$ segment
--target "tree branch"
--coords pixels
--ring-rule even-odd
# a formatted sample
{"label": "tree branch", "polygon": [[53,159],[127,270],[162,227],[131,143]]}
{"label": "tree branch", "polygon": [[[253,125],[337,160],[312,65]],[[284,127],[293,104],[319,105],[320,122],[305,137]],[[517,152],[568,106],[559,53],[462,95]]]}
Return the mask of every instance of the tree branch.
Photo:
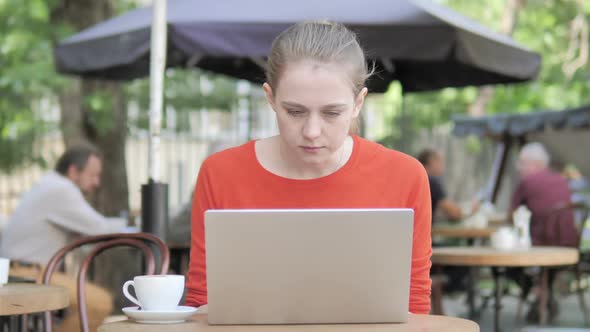
{"label": "tree branch", "polygon": [[585,66],[588,61],[589,53],[589,44],[588,40],[589,32],[588,22],[583,12],[583,3],[579,0],[577,2],[580,13],[572,21],[570,25],[569,38],[569,44],[563,59],[562,70],[569,81],[573,77],[577,70]]}
{"label": "tree branch", "polygon": [[[507,35],[512,35],[517,24],[518,14],[520,10],[525,4],[525,0],[507,0],[505,9],[502,16],[500,28],[500,32]],[[486,107],[494,95],[494,88],[491,86],[486,86],[478,89],[478,93],[476,98],[472,104],[468,108],[467,113],[473,117],[482,116],[485,114]]]}

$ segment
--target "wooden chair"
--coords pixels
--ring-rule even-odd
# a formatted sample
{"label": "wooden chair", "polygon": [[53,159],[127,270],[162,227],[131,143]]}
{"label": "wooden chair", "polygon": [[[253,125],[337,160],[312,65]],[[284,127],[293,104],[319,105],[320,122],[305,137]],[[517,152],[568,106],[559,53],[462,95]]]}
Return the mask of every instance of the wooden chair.
{"label": "wooden chair", "polygon": [[576,291],[578,296],[580,307],[583,312],[585,325],[588,325],[588,309],[584,297],[585,290],[582,286],[582,276],[585,275],[590,274],[590,253],[589,249],[582,247],[584,238],[583,237],[585,228],[590,220],[590,206],[580,203],[576,204],[570,203],[567,208],[574,210],[575,218],[580,218],[580,223],[578,247],[580,258],[577,264],[573,266],[573,270],[576,280]]}
{"label": "wooden chair", "polygon": [[[573,213],[575,220],[579,222],[578,236],[577,243],[580,256],[578,263],[570,267],[566,267],[560,268],[559,272],[566,271],[573,272],[576,282],[576,294],[577,292],[580,307],[584,316],[585,324],[588,324],[588,311],[584,296],[585,289],[581,287],[582,283],[582,276],[586,274],[590,274],[590,251],[582,249],[584,230],[590,219],[590,206],[580,203],[565,202],[557,205],[549,210],[547,216],[548,216],[545,231],[547,239],[552,231],[559,239],[560,229],[560,224],[564,216],[568,213]],[[523,304],[527,297],[522,295],[517,308],[517,313],[516,318],[521,317]],[[549,292],[553,289],[552,285],[549,285]]]}
{"label": "wooden chair", "polygon": [[[74,242],[61,249],[51,258],[44,271],[42,280],[44,284],[50,284],[51,278],[54,273],[64,258],[66,254],[82,246],[91,244],[95,245],[91,252],[87,255],[78,270],[77,283],[77,293],[80,327],[81,332],[89,332],[86,300],[86,291],[85,289],[86,277],[89,267],[95,256],[104,251],[111,248],[124,246],[137,248],[143,253],[145,260],[146,274],[153,274],[156,270],[156,261],[155,257],[159,257],[159,265],[158,274],[167,274],[169,266],[170,256],[168,248],[164,242],[156,236],[145,233],[118,233],[114,234],[109,234],[85,237]],[[44,319],[45,331],[52,332],[52,316],[50,312],[44,313]],[[153,249],[157,247],[157,252]]]}

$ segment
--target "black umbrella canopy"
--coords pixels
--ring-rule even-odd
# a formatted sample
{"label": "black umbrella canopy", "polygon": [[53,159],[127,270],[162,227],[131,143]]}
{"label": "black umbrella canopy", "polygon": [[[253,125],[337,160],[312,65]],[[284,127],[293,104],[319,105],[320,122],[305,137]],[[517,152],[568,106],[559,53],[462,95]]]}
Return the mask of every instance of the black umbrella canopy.
{"label": "black umbrella canopy", "polygon": [[[406,92],[433,90],[445,87],[521,82],[534,79],[540,68],[540,56],[519,45],[510,38],[494,32],[446,8],[424,0],[375,0],[353,1],[329,0],[306,0],[275,2],[264,0],[223,0],[207,1],[185,0],[168,0],[168,48],[167,67],[195,67],[256,82],[264,82],[263,67],[273,39],[288,26],[303,20],[326,19],[343,23],[356,32],[371,62],[376,64],[379,73],[368,83],[372,92],[384,92],[392,80],[399,80]],[[152,12],[150,7],[134,10],[91,27],[59,43],[55,50],[56,65],[60,72],[100,79],[128,80],[149,75],[149,61]]]}
{"label": "black umbrella canopy", "polygon": [[501,140],[507,137],[520,137],[535,134],[546,131],[556,132],[557,131],[572,131],[581,130],[587,132],[590,136],[590,105],[577,108],[557,111],[552,111],[540,110],[527,113],[518,113],[514,114],[506,113],[502,113],[478,118],[462,115],[457,115],[453,117],[454,125],[453,134],[460,137],[465,137],[471,135],[482,137],[488,137],[497,140]]}

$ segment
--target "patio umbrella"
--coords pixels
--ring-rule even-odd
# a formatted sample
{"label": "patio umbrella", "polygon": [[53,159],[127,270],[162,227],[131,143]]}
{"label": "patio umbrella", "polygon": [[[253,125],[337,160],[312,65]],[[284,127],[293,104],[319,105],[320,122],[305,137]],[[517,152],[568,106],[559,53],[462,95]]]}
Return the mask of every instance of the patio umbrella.
{"label": "patio umbrella", "polygon": [[[471,20],[437,4],[422,0],[367,0],[363,1],[317,0],[284,1],[279,3],[262,0],[219,0],[213,1],[169,0],[167,16],[168,30],[167,67],[196,67],[256,82],[264,81],[263,67],[273,39],[284,29],[296,22],[308,19],[328,19],[344,23],[356,32],[369,55],[369,60],[377,65],[379,73],[369,84],[370,92],[384,92],[392,80],[400,81],[405,92],[432,90],[442,88],[528,81],[535,78],[540,68],[540,56],[517,44],[510,38],[492,31]],[[91,27],[59,43],[55,49],[55,62],[60,72],[101,79],[127,80],[147,76],[149,72],[151,8],[134,10]]]}

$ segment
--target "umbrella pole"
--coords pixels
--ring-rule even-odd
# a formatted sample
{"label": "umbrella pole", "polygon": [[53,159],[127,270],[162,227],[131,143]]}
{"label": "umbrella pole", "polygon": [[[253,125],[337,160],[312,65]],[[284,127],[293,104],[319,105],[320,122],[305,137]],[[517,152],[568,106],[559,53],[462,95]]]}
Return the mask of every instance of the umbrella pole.
{"label": "umbrella pole", "polygon": [[147,184],[142,185],[142,231],[154,234],[165,240],[166,236],[166,228],[168,221],[168,185],[161,182],[160,136],[162,116],[164,75],[166,60],[167,27],[166,0],[153,0],[153,13],[151,33],[150,72],[150,89],[149,136],[148,169],[149,178]]}

